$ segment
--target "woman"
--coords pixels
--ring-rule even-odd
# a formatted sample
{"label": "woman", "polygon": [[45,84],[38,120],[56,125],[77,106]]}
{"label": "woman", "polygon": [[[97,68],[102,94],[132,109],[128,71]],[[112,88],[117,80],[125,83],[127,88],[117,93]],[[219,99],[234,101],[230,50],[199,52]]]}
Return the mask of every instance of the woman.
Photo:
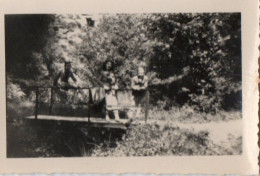
{"label": "woman", "polygon": [[114,63],[110,60],[108,60],[104,63],[103,68],[103,69],[101,73],[101,80],[103,84],[103,88],[105,89],[105,93],[106,109],[106,120],[110,120],[109,113],[109,112],[113,111],[115,118],[116,121],[120,121],[120,119],[119,114],[117,109],[118,104],[115,90],[119,88],[118,87],[116,83],[116,79],[114,73]]}

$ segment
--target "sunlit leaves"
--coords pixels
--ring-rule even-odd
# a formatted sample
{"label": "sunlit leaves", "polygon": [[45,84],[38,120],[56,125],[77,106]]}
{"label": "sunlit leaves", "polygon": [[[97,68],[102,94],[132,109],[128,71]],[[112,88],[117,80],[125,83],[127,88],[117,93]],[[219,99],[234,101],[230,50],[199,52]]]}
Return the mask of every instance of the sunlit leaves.
{"label": "sunlit leaves", "polygon": [[[149,85],[154,88],[152,95],[154,103],[158,101],[164,101],[166,97],[172,101],[168,106],[174,104],[178,104],[182,105],[186,103],[193,105],[201,101],[206,102],[210,100],[208,109],[223,108],[222,103],[226,93],[241,89],[241,18],[239,13],[180,13],[176,14],[164,13],[160,14],[100,14],[96,27],[89,27],[86,23],[86,15],[52,15],[52,20],[45,29],[44,46],[36,51],[30,51],[30,55],[33,59],[24,59],[23,63],[18,62],[14,64],[15,68],[24,68],[25,72],[34,71],[34,76],[35,84],[50,84],[55,75],[64,68],[62,65],[64,61],[71,61],[73,66],[73,70],[85,86],[99,86],[99,78],[102,65],[106,59],[112,59],[116,64],[115,71],[118,77],[120,87],[129,87],[130,78],[136,73],[136,68],[141,65],[145,66],[147,74],[150,78]],[[211,108],[211,103],[215,103],[214,108]],[[196,99],[199,96],[205,97],[200,99]],[[215,100],[210,101],[213,96]]]}

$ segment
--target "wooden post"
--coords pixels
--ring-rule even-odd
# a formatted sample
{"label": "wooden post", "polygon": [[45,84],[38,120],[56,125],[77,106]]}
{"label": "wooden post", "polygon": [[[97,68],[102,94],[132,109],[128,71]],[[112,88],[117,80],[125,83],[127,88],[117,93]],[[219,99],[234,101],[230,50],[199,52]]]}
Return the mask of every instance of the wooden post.
{"label": "wooden post", "polygon": [[38,103],[39,93],[39,89],[40,88],[36,87],[36,92],[35,105],[35,119],[37,119],[38,113]]}
{"label": "wooden post", "polygon": [[147,88],[145,95],[145,123],[147,123],[147,119],[149,115],[149,91]]}
{"label": "wooden post", "polygon": [[90,123],[90,118],[91,112],[90,108],[91,110],[91,105],[90,107],[91,103],[90,105],[91,101],[91,90],[89,89],[88,88],[89,92],[88,105],[88,123]]}
{"label": "wooden post", "polygon": [[50,104],[49,115],[52,115],[53,103],[53,87],[51,87],[51,91],[50,100]]}

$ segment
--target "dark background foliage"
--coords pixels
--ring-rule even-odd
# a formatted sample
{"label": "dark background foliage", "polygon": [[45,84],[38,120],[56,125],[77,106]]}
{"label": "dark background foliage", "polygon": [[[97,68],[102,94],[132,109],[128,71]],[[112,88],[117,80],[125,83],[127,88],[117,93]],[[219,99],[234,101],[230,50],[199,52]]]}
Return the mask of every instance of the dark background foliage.
{"label": "dark background foliage", "polygon": [[116,71],[121,87],[129,87],[130,78],[135,74],[137,66],[143,65],[150,79],[149,84],[151,91],[151,103],[155,106],[166,109],[175,106],[188,105],[199,111],[215,113],[220,110],[241,109],[241,13],[187,13],[183,14],[128,14],[100,15],[95,25],[89,25],[85,22],[89,15],[5,15],[6,60],[7,86],[7,100],[20,102],[25,100],[33,101],[32,86],[43,85],[51,85],[56,74],[63,69],[63,61],[72,61],[74,71],[79,79],[82,86],[100,86],[98,79],[102,64],[106,59],[112,59],[116,64]]}

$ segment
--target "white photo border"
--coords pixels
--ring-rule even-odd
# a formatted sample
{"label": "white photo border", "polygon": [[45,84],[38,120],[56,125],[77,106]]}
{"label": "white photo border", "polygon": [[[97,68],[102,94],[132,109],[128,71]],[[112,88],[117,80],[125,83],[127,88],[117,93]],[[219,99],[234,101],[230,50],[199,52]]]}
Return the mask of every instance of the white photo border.
{"label": "white photo border", "polygon": [[[259,32],[258,23],[258,0],[156,0],[107,0],[105,1],[99,0],[18,0],[0,0],[0,59],[0,68],[1,72],[0,81],[1,88],[0,93],[0,173],[12,173],[16,174],[27,173],[42,173],[46,174],[55,173],[95,173],[93,174],[110,173],[116,174],[125,173],[162,174],[240,174],[245,175],[258,174],[259,170],[258,163],[258,126],[258,102],[259,98],[258,87],[258,43],[258,36]],[[241,13],[242,21],[242,95],[243,103],[243,155],[221,156],[179,156],[157,157],[110,157],[104,158],[100,157],[92,158],[35,158],[11,159],[6,157],[6,112],[5,65],[4,14],[64,14],[72,13],[76,14],[95,13],[191,13],[225,12],[237,12]]]}

